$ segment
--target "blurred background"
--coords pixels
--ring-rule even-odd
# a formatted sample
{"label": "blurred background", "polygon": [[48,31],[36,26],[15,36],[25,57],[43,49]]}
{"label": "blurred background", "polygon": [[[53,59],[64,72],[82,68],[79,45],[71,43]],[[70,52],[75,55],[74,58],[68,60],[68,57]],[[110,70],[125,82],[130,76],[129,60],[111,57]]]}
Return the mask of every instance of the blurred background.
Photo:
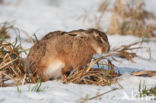
{"label": "blurred background", "polygon": [[[154,32],[156,29],[156,15],[155,17],[156,11],[156,4],[155,0],[91,0],[93,1],[87,0],[78,0],[80,1],[74,0],[0,0],[0,22],[2,23],[6,22],[25,31],[26,32],[30,35],[34,34],[34,33],[40,38],[47,33],[51,31],[58,30],[63,30],[67,31],[75,29],[86,28],[96,28],[106,32],[109,34],[132,35],[138,36],[141,37],[152,37],[156,34]],[[21,36],[25,37],[24,35]]]}

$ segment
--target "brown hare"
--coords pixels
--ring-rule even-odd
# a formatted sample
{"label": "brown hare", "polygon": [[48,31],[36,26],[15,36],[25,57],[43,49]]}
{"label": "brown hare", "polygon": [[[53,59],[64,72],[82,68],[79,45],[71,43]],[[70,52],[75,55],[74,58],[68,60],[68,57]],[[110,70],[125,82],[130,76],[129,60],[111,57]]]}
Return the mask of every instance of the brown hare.
{"label": "brown hare", "polygon": [[83,67],[87,65],[91,60],[94,54],[102,54],[108,52],[110,47],[106,34],[96,29],[90,29],[86,30],[80,29],[81,30],[76,30],[68,32],[58,31],[52,32],[48,34],[45,36],[35,44],[34,45],[30,50],[28,55],[26,59],[26,64],[29,70],[36,75],[36,74],[43,75],[48,79],[55,79],[59,76],[61,76],[61,72],[64,75],[69,75],[70,71],[78,69],[83,69]]}

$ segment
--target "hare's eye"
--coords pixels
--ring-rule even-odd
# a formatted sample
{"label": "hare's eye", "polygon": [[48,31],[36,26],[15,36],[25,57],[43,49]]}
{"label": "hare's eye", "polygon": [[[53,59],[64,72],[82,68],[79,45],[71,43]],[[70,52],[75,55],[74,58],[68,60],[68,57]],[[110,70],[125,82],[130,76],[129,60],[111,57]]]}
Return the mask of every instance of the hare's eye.
{"label": "hare's eye", "polygon": [[67,34],[71,36],[76,36],[78,34]]}
{"label": "hare's eye", "polygon": [[104,41],[101,37],[97,36],[96,39],[97,37],[98,42],[103,43],[104,43]]}
{"label": "hare's eye", "polygon": [[95,38],[99,41],[101,41],[101,38],[98,36]]}
{"label": "hare's eye", "polygon": [[95,37],[99,40],[101,39],[99,36]]}

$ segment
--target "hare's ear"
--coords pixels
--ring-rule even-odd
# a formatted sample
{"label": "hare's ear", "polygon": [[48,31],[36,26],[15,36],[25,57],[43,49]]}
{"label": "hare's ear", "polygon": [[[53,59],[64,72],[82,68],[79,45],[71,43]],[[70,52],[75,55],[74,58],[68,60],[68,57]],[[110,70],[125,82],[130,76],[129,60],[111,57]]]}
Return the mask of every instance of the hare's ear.
{"label": "hare's ear", "polygon": [[105,43],[105,41],[99,33],[94,33],[95,38],[100,42],[103,43]]}
{"label": "hare's ear", "polygon": [[67,35],[72,36],[77,36],[77,34],[73,34],[73,32],[71,35],[71,33]]}

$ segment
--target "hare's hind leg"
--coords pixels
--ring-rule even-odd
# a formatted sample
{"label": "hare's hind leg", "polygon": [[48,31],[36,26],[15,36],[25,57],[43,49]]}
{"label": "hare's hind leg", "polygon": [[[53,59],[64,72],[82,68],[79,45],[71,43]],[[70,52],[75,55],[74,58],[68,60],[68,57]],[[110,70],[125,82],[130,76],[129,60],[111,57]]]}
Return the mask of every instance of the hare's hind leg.
{"label": "hare's hind leg", "polygon": [[62,68],[61,75],[61,76],[64,81],[66,77],[67,78],[70,74],[71,70],[72,70],[74,69],[70,66]]}
{"label": "hare's hind leg", "polygon": [[61,71],[64,66],[64,63],[59,60],[51,60],[53,61],[49,61],[49,64],[48,62],[47,66],[44,71],[44,75],[47,76],[48,79],[57,79],[60,75],[61,77]]}

